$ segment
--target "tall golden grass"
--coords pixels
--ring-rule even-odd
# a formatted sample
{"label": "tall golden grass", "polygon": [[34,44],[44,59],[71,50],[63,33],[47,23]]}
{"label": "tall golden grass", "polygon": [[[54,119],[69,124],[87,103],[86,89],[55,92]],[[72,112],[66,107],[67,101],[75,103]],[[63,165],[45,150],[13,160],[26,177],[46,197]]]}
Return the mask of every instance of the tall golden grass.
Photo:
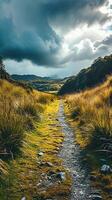
{"label": "tall golden grass", "polygon": [[89,167],[91,175],[98,177],[93,182],[91,179],[91,185],[95,188],[101,192],[103,199],[105,199],[110,200],[112,197],[110,196],[110,192],[112,188],[112,176],[111,172],[110,174],[103,175],[101,171],[101,167],[105,164],[109,165],[111,168],[112,164],[112,76],[111,76],[106,79],[108,80],[104,82],[104,83],[92,89],[89,89],[83,92],[71,95],[68,95],[65,97],[66,101],[66,110],[65,110],[69,115],[71,120],[70,121],[72,126],[74,130],[75,138],[77,142],[80,146],[83,153],[83,155],[82,153],[84,159],[82,159]]}
{"label": "tall golden grass", "polygon": [[86,90],[86,91],[75,94],[69,95],[66,96],[66,101],[70,112],[72,117],[76,123],[75,124],[76,129],[75,132],[78,143],[80,143],[83,147],[93,143],[96,145],[98,144],[96,142],[100,143],[100,139],[103,137],[107,138],[112,137],[112,76],[110,76],[105,83],[95,88]]}
{"label": "tall golden grass", "polygon": [[13,158],[19,153],[24,141],[25,133],[30,127],[30,129],[35,127],[34,126],[35,121],[39,120],[40,113],[43,111],[44,107],[45,104],[49,103],[53,100],[54,96],[46,93],[42,93],[34,90],[29,92],[24,88],[20,86],[16,86],[9,82],[5,80],[0,80],[0,159],[1,157],[0,164],[0,174],[5,172],[6,167],[5,166],[3,160],[5,161],[8,159]]}

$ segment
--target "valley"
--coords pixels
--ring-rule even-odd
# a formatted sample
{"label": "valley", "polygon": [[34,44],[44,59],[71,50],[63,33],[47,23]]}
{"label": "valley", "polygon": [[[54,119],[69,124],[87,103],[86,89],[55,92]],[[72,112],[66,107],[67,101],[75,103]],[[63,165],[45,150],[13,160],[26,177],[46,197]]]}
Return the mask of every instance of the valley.
{"label": "valley", "polygon": [[[47,91],[45,89],[47,82],[51,84],[52,80],[37,80],[36,76],[36,82],[40,83],[44,85],[44,92],[38,90],[34,88],[25,81],[13,80],[7,72],[5,75],[5,68],[0,81],[0,167],[0,200],[73,200],[97,200],[112,200],[112,140],[112,76],[110,75],[101,83],[94,87],[72,93],[68,93],[62,96],[56,95],[57,91],[61,91],[59,88],[51,92],[51,89]],[[64,79],[63,85],[68,84],[68,80]],[[60,80],[55,81],[60,85]],[[31,76],[25,78],[31,78]],[[34,82],[35,80],[29,80]]]}

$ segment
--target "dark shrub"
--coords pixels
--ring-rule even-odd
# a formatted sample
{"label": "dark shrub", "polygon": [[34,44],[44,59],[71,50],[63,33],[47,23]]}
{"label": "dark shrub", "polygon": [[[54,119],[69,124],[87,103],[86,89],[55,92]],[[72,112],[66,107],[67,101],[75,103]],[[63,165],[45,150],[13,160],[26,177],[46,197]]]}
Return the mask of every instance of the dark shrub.
{"label": "dark shrub", "polygon": [[0,117],[0,151],[2,152],[15,154],[19,152],[20,148],[22,145],[22,143],[24,135],[24,128],[23,121],[22,117],[18,116],[17,114],[11,113],[10,114],[10,115],[5,114],[1,114]]}

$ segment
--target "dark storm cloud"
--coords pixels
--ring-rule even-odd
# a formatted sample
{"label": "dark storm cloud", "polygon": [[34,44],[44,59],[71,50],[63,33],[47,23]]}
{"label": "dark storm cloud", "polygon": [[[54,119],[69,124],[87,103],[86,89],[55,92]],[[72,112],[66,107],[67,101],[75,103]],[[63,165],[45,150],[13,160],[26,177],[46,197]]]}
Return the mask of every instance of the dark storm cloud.
{"label": "dark storm cloud", "polygon": [[56,3],[52,3],[52,5],[51,5],[51,1],[48,1],[50,4],[47,5],[47,10],[51,19],[56,26],[60,26],[64,31],[67,31],[72,28],[76,26],[79,26],[83,24],[88,24],[89,26],[93,24],[94,23],[98,23],[102,24],[103,23],[107,20],[107,16],[103,14],[99,11],[99,8],[108,2],[108,0],[93,0],[95,1],[89,0],[65,0],[59,1],[61,0],[56,0]]}
{"label": "dark storm cloud", "polygon": [[[25,31],[19,35],[14,31],[14,27],[12,21],[8,19],[4,19],[6,20],[1,20],[0,35],[0,47],[3,47],[1,48],[0,49],[0,54],[5,58],[16,59],[14,60],[20,61],[24,59],[28,59],[32,61],[41,65],[46,63],[53,64],[53,55],[56,50],[57,47],[52,47],[54,41],[50,40],[51,43],[52,41],[51,47],[39,37],[39,35],[34,32],[30,30],[29,31]],[[52,55],[52,59],[50,59],[50,52]],[[57,42],[56,46],[57,45],[60,44],[59,43],[58,39]]]}
{"label": "dark storm cloud", "polygon": [[54,66],[59,65],[60,61],[58,53],[61,47],[62,40],[62,36],[58,36],[54,31],[53,27],[57,27],[64,32],[70,30],[74,27],[84,24],[92,25],[94,23],[98,23],[102,24],[109,18],[97,9],[107,2],[106,0],[93,0],[95,1],[87,0],[54,0],[34,0],[36,1],[28,0],[0,0],[0,53],[4,58],[8,58],[20,61],[24,59],[27,59],[39,65]]}

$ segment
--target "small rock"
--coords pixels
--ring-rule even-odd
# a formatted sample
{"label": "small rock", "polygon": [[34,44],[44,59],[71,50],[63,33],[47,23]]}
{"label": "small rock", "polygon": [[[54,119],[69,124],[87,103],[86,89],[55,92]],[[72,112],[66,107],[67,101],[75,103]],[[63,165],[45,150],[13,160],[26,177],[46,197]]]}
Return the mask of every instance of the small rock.
{"label": "small rock", "polygon": [[103,199],[100,195],[94,194],[93,194],[89,196],[89,199],[94,200],[103,200]]}
{"label": "small rock", "polygon": [[56,177],[60,179],[61,181],[65,180],[65,172],[60,172],[58,173],[57,173]]}
{"label": "small rock", "polygon": [[40,165],[41,163],[41,162],[37,160],[37,164]]}
{"label": "small rock", "polygon": [[41,186],[41,183],[37,183],[37,187]]}
{"label": "small rock", "polygon": [[52,177],[48,176],[48,180],[52,180]]}
{"label": "small rock", "polygon": [[54,165],[50,162],[40,162],[40,166],[44,166],[51,167]]}
{"label": "small rock", "polygon": [[44,176],[47,174],[43,173],[41,175],[42,177],[46,177]]}
{"label": "small rock", "polygon": [[78,192],[82,195],[85,193],[82,191]]}
{"label": "small rock", "polygon": [[39,156],[43,156],[45,154],[43,152],[39,152],[38,154]]}
{"label": "small rock", "polygon": [[26,197],[22,197],[22,199],[20,200],[26,200]]}
{"label": "small rock", "polygon": [[46,165],[50,167],[53,167],[53,164],[50,162],[46,162]]}
{"label": "small rock", "polygon": [[61,181],[58,181],[58,184],[61,184]]}
{"label": "small rock", "polygon": [[107,173],[111,173],[112,171],[111,167],[108,165],[104,164],[104,166],[103,164],[100,170],[102,173],[106,174]]}

